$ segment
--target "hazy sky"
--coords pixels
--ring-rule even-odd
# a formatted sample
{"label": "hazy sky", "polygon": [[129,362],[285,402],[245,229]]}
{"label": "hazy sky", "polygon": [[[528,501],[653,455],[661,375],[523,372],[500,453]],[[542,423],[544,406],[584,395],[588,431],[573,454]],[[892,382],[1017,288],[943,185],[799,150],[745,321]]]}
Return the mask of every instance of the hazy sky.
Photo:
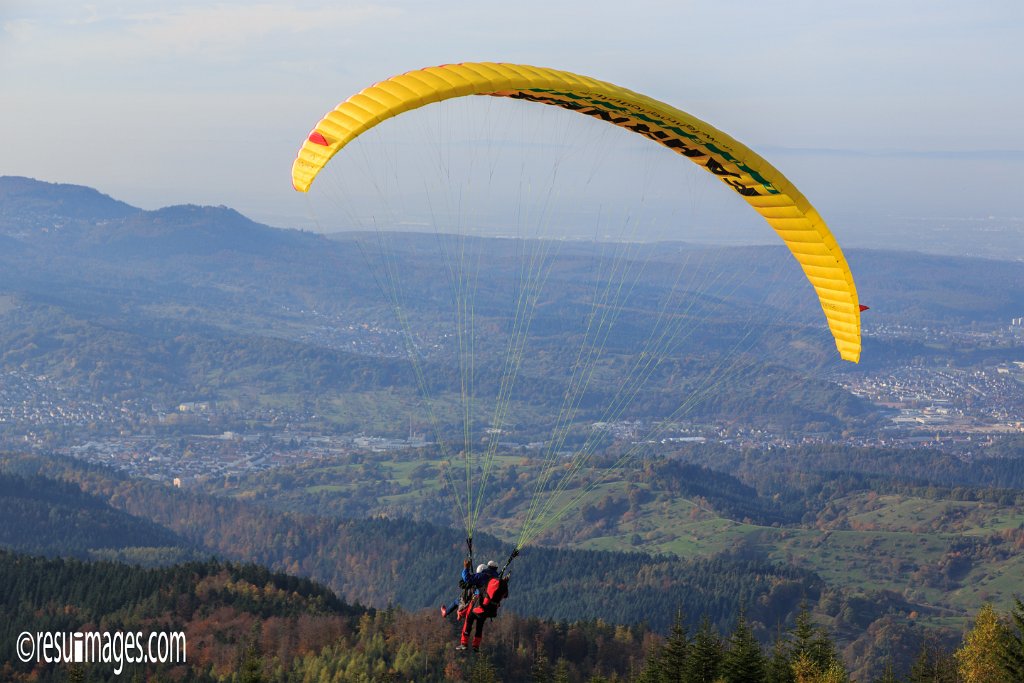
{"label": "hazy sky", "polygon": [[858,2],[709,0],[546,2],[215,2],[128,0],[81,4],[54,0],[0,0],[0,150],[0,173],[85,184],[146,209],[176,203],[227,204],[256,219],[282,226],[304,225],[304,203],[290,187],[289,170],[296,148],[321,115],[347,96],[376,81],[407,70],[454,61],[506,61],[554,67],[589,75],[640,91],[702,117],[762,153],[795,181],[847,242],[869,243],[892,226],[910,230],[918,219],[985,221],[1024,230],[1018,198],[1024,174],[1024,6],[1019,0],[966,2],[869,0]]}

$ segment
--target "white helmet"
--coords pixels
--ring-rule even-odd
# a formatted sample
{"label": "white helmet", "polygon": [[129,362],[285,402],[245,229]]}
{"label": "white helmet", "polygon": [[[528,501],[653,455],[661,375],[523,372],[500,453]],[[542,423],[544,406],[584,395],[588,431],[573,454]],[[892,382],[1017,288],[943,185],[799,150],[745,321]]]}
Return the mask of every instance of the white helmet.
{"label": "white helmet", "polygon": [[487,567],[495,569],[497,569],[498,565],[494,560],[492,560],[487,563]]}
{"label": "white helmet", "polygon": [[488,565],[482,564],[481,564],[477,566],[476,571],[477,573],[481,573],[486,570]]}

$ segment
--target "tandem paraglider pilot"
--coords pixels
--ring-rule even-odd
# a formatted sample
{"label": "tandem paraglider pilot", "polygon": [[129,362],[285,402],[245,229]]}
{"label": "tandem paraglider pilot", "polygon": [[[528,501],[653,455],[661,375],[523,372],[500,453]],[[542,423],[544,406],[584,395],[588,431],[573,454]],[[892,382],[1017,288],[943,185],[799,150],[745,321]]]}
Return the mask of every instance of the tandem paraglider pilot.
{"label": "tandem paraglider pilot", "polygon": [[503,576],[499,573],[497,563],[493,560],[476,568],[476,573],[470,574],[471,561],[466,560],[459,585],[464,590],[458,602],[441,608],[442,618],[455,611],[462,624],[460,642],[456,650],[465,651],[470,645],[470,635],[472,631],[472,649],[477,652],[481,644],[484,624],[487,619],[496,617],[501,602],[508,594],[509,576]]}

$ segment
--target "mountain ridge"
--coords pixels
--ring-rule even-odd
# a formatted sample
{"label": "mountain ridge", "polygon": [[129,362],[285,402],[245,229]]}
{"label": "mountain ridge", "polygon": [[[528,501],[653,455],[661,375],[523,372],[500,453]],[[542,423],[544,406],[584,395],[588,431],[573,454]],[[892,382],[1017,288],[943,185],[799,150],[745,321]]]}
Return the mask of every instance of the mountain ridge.
{"label": "mountain ridge", "polygon": [[72,247],[87,255],[158,258],[170,254],[206,254],[223,250],[264,253],[323,238],[308,232],[271,227],[252,220],[230,207],[189,204],[171,205],[152,210],[138,208],[83,185],[51,183],[21,176],[0,176],[0,238],[26,244]]}

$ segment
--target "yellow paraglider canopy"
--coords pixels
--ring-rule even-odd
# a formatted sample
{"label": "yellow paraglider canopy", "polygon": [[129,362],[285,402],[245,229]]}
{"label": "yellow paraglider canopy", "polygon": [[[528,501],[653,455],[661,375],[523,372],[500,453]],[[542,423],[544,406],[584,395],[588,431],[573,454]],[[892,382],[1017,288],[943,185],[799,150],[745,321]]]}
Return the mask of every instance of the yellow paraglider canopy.
{"label": "yellow paraglider canopy", "polygon": [[761,214],[787,245],[815,289],[841,358],[857,363],[861,350],[860,309],[853,277],[840,246],[814,208],[787,178],[760,156],[725,133],[672,106],[612,84],[567,72],[530,66],[495,63],[464,63],[433,67],[406,73],[380,82],[352,96],[326,115],[317,125],[302,146],[293,165],[292,177],[295,190],[306,192],[324,165],[349,142],[384,120],[431,103],[469,95],[506,97],[552,105],[595,117],[637,133],[683,155],[720,178]]}

